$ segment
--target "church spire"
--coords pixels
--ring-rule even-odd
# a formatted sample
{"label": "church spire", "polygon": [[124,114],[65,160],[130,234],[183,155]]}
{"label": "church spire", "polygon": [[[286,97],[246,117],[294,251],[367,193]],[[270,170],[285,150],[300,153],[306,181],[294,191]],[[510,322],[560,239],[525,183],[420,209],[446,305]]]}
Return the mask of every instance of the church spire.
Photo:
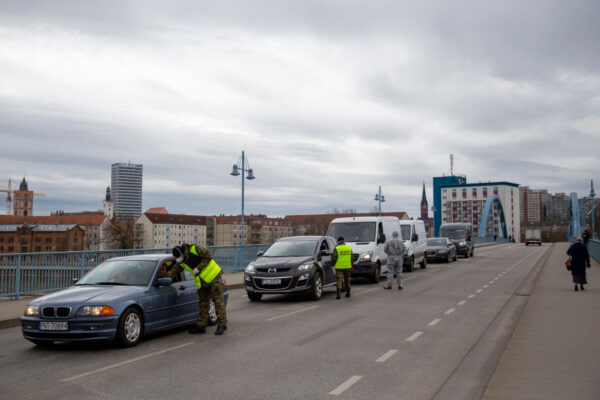
{"label": "church spire", "polygon": [[426,206],[428,205],[427,198],[426,199],[425,183],[423,182],[422,198],[421,202],[421,206],[425,205]]}

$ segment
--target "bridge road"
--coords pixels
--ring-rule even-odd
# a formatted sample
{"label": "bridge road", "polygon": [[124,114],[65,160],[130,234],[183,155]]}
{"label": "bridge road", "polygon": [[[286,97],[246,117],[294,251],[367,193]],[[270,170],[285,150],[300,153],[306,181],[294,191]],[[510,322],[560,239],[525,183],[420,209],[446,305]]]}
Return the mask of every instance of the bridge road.
{"label": "bridge road", "polygon": [[[550,246],[528,247],[516,244],[504,244],[476,249],[475,257],[448,264],[429,264],[427,269],[405,274],[405,290],[383,291],[383,282],[377,285],[355,281],[352,298],[335,300],[335,290],[328,288],[320,302],[304,301],[282,296],[267,296],[259,303],[250,303],[243,290],[231,290],[228,308],[229,329],[223,337],[214,336],[211,328],[208,335],[190,335],[183,329],[149,337],[133,349],[121,349],[103,345],[60,344],[48,349],[40,348],[22,339],[19,327],[0,330],[0,397],[10,399],[110,399],[114,398],[289,399],[329,399],[337,397],[351,399],[423,399],[442,398],[446,388],[463,387],[466,393],[461,399],[483,391],[479,377],[490,377],[504,348],[498,345],[498,337],[511,332],[515,315],[506,316],[506,305],[537,263],[543,264]],[[461,368],[468,362],[478,363],[478,377],[474,379]],[[473,359],[474,348],[481,359]]]}

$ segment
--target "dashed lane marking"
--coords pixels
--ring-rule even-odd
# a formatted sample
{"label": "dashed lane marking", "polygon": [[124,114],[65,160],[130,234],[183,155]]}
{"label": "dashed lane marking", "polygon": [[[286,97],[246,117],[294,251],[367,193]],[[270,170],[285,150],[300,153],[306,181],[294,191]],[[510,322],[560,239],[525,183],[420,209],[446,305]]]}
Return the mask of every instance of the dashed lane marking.
{"label": "dashed lane marking", "polygon": [[196,342],[188,342],[183,344],[165,349],[138,357],[104,367],[91,371],[73,376],[62,380],[62,382],[66,383],[98,373],[115,368],[135,362],[158,355],[168,352],[180,349],[186,347],[195,343]]}
{"label": "dashed lane marking", "polygon": [[419,331],[416,332],[407,338],[406,337],[406,341],[412,342],[413,341],[417,339],[417,338],[423,334],[423,332]]}
{"label": "dashed lane marking", "polygon": [[466,300],[463,300],[459,302],[458,305],[460,306],[466,303]]}
{"label": "dashed lane marking", "polygon": [[476,290],[476,293],[480,293],[484,290],[483,289],[480,289]]}
{"label": "dashed lane marking", "polygon": [[452,313],[456,310],[455,308],[451,308],[444,313],[447,315],[448,315]]}
{"label": "dashed lane marking", "polygon": [[356,296],[362,295],[379,289],[381,288],[378,285],[377,287],[370,289],[359,292],[353,295]]}
{"label": "dashed lane marking", "polygon": [[428,326],[431,326],[429,327],[437,325],[441,320],[442,319],[437,318],[439,319],[435,319],[428,324]]}
{"label": "dashed lane marking", "polygon": [[350,378],[328,394],[333,395],[340,395],[349,388],[357,382],[363,377],[355,375]]}
{"label": "dashed lane marking", "polygon": [[375,361],[377,362],[382,363],[386,361],[399,351],[398,350],[392,349],[387,352]]}
{"label": "dashed lane marking", "polygon": [[315,305],[291,312],[273,317],[267,319],[266,321],[271,321],[286,317],[292,315],[304,312],[309,310],[314,309],[320,307]]}
{"label": "dashed lane marking", "polygon": [[495,279],[491,281],[489,281],[489,284],[493,284],[495,280]]}
{"label": "dashed lane marking", "polygon": [[483,288],[487,288],[490,286],[488,285],[483,285]]}
{"label": "dashed lane marking", "polygon": [[475,295],[473,294],[471,295],[469,295],[468,298],[471,299],[475,297]]}

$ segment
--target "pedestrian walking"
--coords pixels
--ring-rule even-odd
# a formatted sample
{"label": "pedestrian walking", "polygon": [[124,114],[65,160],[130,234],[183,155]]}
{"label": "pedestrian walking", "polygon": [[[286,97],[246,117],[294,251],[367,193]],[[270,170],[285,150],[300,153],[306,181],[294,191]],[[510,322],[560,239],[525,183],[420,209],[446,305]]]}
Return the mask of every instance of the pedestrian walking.
{"label": "pedestrian walking", "polygon": [[206,247],[202,246],[183,244],[173,248],[173,254],[176,258],[177,264],[169,273],[170,276],[176,275],[182,270],[189,272],[194,278],[198,293],[199,301],[199,313],[197,323],[195,327],[190,329],[188,333],[195,334],[205,334],[208,323],[210,300],[214,301],[217,318],[217,328],[215,332],[216,335],[222,335],[227,329],[227,320],[221,274],[221,269],[214,260],[211,253]]}
{"label": "pedestrian walking", "polygon": [[384,251],[387,255],[387,285],[383,287],[386,289],[391,290],[394,276],[395,274],[399,291],[403,289],[402,280],[403,258],[406,248],[403,242],[399,238],[399,234],[396,230],[392,234],[392,239],[387,241],[384,248]]}
{"label": "pedestrian walking", "polygon": [[350,297],[351,286],[350,281],[350,276],[353,260],[353,255],[351,247],[345,243],[344,238],[340,236],[337,240],[337,245],[332,254],[332,263],[334,266],[336,273],[337,282],[336,283],[337,294],[336,299],[340,299],[341,290],[343,285],[346,289],[346,293],[345,297]]}
{"label": "pedestrian walking", "polygon": [[582,237],[578,237],[574,243],[568,249],[567,253],[571,258],[571,272],[573,280],[575,284],[574,291],[585,290],[583,285],[587,284],[586,275],[586,269],[591,267],[589,254],[587,248],[584,246]]}
{"label": "pedestrian walking", "polygon": [[591,235],[588,228],[586,228],[583,233],[582,235],[583,243],[586,248],[588,247],[588,243],[590,239]]}

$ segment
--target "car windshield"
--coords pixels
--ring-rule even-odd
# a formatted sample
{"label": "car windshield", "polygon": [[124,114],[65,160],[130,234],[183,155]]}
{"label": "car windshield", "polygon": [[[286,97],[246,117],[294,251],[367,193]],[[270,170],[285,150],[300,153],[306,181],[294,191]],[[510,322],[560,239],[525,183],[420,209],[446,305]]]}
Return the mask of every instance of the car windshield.
{"label": "car windshield", "polygon": [[437,238],[431,238],[433,239],[428,239],[427,244],[429,246],[446,246],[446,241],[445,239]]}
{"label": "car windshield", "polygon": [[462,228],[446,228],[440,230],[440,236],[443,236],[448,237],[451,239],[462,239],[466,238],[466,230]]}
{"label": "car windshield", "polygon": [[411,230],[411,226],[409,225],[401,225],[401,232],[402,240],[405,241],[410,241],[411,239],[411,234],[410,236]]}
{"label": "car windshield", "polygon": [[342,236],[346,242],[373,242],[375,239],[375,222],[347,222],[345,223],[334,223],[330,225],[327,235],[336,239]]}
{"label": "car windshield", "polygon": [[105,262],[99,265],[77,282],[77,285],[92,285],[96,284],[109,285],[129,285],[144,286],[149,282],[157,262],[144,260],[116,260]]}
{"label": "car windshield", "polygon": [[285,241],[279,241],[274,243],[267,249],[263,255],[265,257],[285,257],[308,256],[313,256],[318,241],[314,240],[307,240],[291,241],[287,240]]}

